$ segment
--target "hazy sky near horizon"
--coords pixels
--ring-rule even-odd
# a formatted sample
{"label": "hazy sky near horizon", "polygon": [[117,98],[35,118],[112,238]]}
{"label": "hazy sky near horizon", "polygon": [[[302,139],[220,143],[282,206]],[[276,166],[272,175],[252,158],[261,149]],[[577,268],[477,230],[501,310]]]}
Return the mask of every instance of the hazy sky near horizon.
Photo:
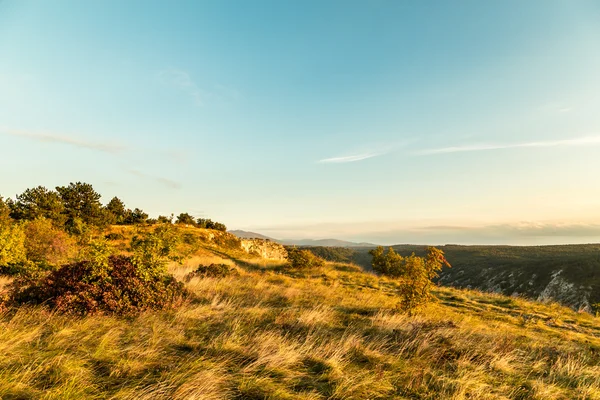
{"label": "hazy sky near horizon", "polygon": [[57,1],[2,0],[0,12],[0,196],[11,197],[39,184],[50,188],[76,181],[91,182],[106,203],[117,194],[129,207],[139,207],[153,215],[186,212],[224,222],[232,229],[254,230],[278,238],[335,238],[386,243],[503,243],[528,244],[600,242],[600,2],[571,0],[493,1],[275,1]]}

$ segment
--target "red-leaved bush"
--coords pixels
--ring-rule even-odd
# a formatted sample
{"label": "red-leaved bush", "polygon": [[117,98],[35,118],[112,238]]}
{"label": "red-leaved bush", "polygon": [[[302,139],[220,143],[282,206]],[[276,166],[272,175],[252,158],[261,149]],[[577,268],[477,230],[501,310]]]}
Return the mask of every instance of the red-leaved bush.
{"label": "red-leaved bush", "polygon": [[184,285],[169,274],[151,275],[144,275],[128,256],[109,256],[106,274],[98,274],[94,262],[86,261],[65,265],[38,281],[16,283],[8,302],[15,304],[44,304],[59,312],[82,315],[89,314],[114,314],[125,315],[138,313],[145,310],[168,308],[182,301],[187,295]]}

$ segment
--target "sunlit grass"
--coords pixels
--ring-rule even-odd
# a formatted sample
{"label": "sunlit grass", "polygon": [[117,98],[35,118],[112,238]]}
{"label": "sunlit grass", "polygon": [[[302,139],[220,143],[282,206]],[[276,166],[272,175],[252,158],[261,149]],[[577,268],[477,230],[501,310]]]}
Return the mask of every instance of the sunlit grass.
{"label": "sunlit grass", "polygon": [[5,311],[0,317],[0,399],[10,399],[348,399],[600,399],[600,320],[587,314],[579,314],[554,304],[543,304],[479,292],[440,288],[435,291],[437,301],[412,318],[397,312],[393,281],[362,272],[353,266],[330,264],[316,270],[290,271],[277,262],[206,250],[181,264],[173,263],[168,267],[180,279],[200,264],[221,263],[236,265],[241,275],[222,278],[194,278],[185,285],[195,295],[176,310],[148,313],[130,318],[103,316],[76,318],[57,315],[41,307]]}

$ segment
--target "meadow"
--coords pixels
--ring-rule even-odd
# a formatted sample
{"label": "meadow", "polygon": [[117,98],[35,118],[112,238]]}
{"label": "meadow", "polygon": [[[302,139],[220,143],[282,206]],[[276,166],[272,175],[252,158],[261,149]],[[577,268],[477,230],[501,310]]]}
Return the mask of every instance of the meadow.
{"label": "meadow", "polygon": [[[436,301],[412,317],[398,311],[394,280],[368,273],[353,264],[328,262],[321,268],[292,270],[279,261],[271,261],[215,245],[201,247],[182,263],[170,262],[169,271],[180,280],[198,266],[218,262],[234,266],[240,274],[217,278],[194,278],[185,284],[192,296],[168,309],[126,317],[106,315],[84,316],[61,315],[41,305],[6,309],[0,316],[0,399],[414,399],[600,399],[600,319],[554,304],[545,304],[494,294],[440,287],[435,289]],[[0,287],[11,281],[3,277]]]}

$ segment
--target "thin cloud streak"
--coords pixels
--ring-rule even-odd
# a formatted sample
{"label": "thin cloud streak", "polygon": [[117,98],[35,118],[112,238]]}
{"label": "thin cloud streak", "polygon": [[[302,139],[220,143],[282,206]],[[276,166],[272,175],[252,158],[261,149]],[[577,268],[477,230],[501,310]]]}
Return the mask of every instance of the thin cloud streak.
{"label": "thin cloud streak", "polygon": [[415,138],[410,140],[399,141],[394,143],[372,144],[363,148],[361,153],[345,156],[341,156],[322,159],[317,161],[317,163],[344,163],[357,162],[371,158],[389,154],[399,150],[401,148],[415,141]]}
{"label": "thin cloud streak", "polygon": [[319,160],[318,163],[347,163],[360,161],[374,157],[382,155],[384,153],[366,153],[362,154],[347,156],[335,157],[323,159]]}
{"label": "thin cloud streak", "polygon": [[600,145],[600,135],[588,136],[579,138],[558,140],[529,142],[509,144],[478,144],[438,148],[421,150],[413,153],[417,155],[431,155],[464,152],[469,152],[495,150],[518,148],[537,148],[560,147],[565,147],[591,145]]}
{"label": "thin cloud streak", "polygon": [[55,133],[36,132],[4,129],[0,129],[0,132],[11,136],[27,138],[40,142],[45,142],[70,145],[75,147],[98,151],[114,154],[121,152],[127,149],[125,146],[121,145],[88,141],[68,136],[53,134]]}

